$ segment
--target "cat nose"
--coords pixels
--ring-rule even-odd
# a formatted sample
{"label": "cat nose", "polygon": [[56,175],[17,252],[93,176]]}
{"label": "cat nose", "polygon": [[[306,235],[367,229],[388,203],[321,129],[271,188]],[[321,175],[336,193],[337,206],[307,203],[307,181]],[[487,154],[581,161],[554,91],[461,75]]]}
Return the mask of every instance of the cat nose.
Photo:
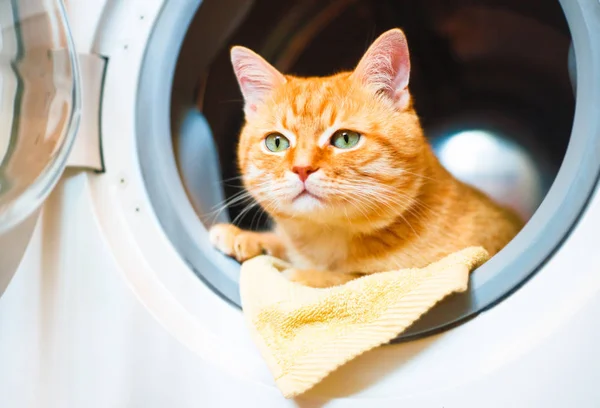
{"label": "cat nose", "polygon": [[315,167],[305,166],[294,166],[292,169],[293,172],[297,174],[302,182],[306,181],[309,175],[317,171],[319,168]]}

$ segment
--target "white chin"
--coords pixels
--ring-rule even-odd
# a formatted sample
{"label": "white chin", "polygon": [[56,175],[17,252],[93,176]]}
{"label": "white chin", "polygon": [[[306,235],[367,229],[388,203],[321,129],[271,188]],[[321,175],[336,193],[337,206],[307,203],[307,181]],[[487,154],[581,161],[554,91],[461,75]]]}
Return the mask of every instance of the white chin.
{"label": "white chin", "polygon": [[308,213],[314,211],[323,207],[323,204],[320,199],[318,199],[311,195],[307,194],[304,194],[299,197],[295,198],[292,202],[291,208],[295,211],[301,213]]}

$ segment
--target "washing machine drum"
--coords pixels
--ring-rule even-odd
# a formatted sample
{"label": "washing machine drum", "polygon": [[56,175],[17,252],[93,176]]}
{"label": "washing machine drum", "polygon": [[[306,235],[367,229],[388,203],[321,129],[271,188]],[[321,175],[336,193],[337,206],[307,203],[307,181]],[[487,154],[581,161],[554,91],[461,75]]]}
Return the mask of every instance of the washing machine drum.
{"label": "washing machine drum", "polygon": [[[472,274],[469,293],[447,299],[445,303],[416,324],[403,338],[424,335],[459,322],[501,300],[539,268],[562,241],[585,206],[595,183],[599,163],[593,159],[598,145],[595,135],[585,134],[583,123],[574,122],[576,89],[586,93],[585,87],[576,87],[576,70],[581,81],[593,78],[592,66],[575,66],[575,56],[597,53],[583,23],[569,26],[562,9],[580,10],[587,1],[509,0],[456,1],[340,0],[328,2],[301,0],[292,2],[217,0],[202,2],[186,29],[173,33],[173,21],[183,21],[173,1],[166,4],[150,39],[139,88],[140,100],[165,101],[138,108],[138,146],[144,179],[155,210],[168,236],[194,272],[225,299],[239,306],[238,285],[239,264],[211,249],[206,232],[211,223],[234,220],[244,228],[264,229],[269,221],[257,210],[233,206],[219,213],[215,207],[241,190],[235,158],[237,138],[243,120],[241,96],[229,62],[229,48],[236,43],[254,49],[283,72],[304,76],[325,75],[353,68],[369,43],[388,28],[401,27],[406,33],[411,50],[412,67],[411,88],[424,129],[443,164],[459,178],[478,187],[521,213],[530,222],[502,252]],[[165,84],[165,71],[152,62],[160,59],[171,62],[172,83]],[[578,106],[580,120],[585,120],[587,106]],[[570,13],[585,19],[587,13]],[[173,42],[183,44],[173,51]]]}

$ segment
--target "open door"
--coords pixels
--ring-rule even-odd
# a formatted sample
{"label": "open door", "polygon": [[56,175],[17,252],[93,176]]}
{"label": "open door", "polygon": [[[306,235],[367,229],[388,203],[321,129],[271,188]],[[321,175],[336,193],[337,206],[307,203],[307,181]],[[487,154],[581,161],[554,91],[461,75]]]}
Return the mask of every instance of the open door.
{"label": "open door", "polygon": [[79,125],[80,81],[76,56],[62,0],[10,0],[0,2],[0,297],[5,290],[20,262],[35,226],[40,206],[54,187],[65,167]]}

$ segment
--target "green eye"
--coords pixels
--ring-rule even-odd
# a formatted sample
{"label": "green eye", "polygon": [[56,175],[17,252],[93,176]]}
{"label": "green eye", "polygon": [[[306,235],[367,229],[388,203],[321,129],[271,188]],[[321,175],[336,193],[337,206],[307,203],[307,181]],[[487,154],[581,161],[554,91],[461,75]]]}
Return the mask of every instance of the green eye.
{"label": "green eye", "polygon": [[265,144],[268,150],[275,152],[280,152],[285,150],[289,148],[290,144],[288,139],[284,136],[278,133],[273,133],[268,135],[265,139]]}
{"label": "green eye", "polygon": [[353,147],[357,145],[361,137],[359,133],[349,130],[339,130],[335,132],[331,139],[331,144],[336,147],[342,149],[348,149]]}

